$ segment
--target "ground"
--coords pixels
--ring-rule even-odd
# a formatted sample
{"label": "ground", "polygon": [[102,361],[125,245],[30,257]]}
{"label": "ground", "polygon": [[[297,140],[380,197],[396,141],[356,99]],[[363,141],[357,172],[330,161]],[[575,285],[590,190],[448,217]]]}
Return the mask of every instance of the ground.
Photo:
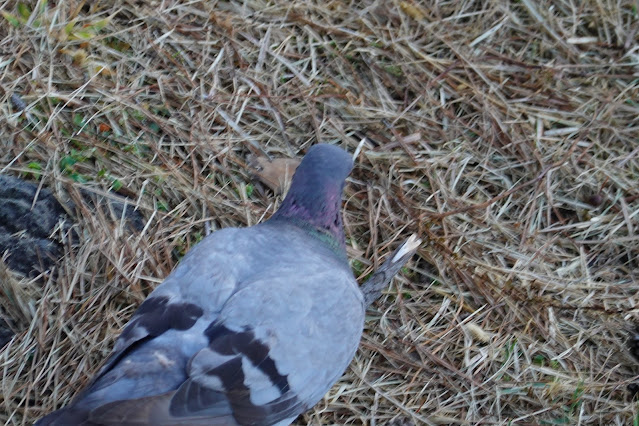
{"label": "ground", "polygon": [[[316,141],[336,144],[358,155],[344,197],[345,226],[353,269],[361,282],[409,235],[416,232],[425,244],[369,312],[360,349],[342,380],[296,424],[378,425],[402,418],[417,424],[639,424],[639,407],[628,390],[639,378],[639,366],[627,346],[639,314],[639,220],[639,10],[631,0],[407,1],[63,1],[8,1],[0,3],[0,173],[24,178],[50,189],[60,201],[74,200],[75,232],[54,232],[65,252],[55,268],[32,279],[2,272],[0,303],[18,334],[0,353],[2,384],[0,423],[25,425],[69,401],[97,369],[135,308],[208,229],[255,224],[272,213],[282,199],[252,176],[248,156],[298,158]],[[108,216],[84,200],[80,190],[128,198],[147,221],[140,231]]]}

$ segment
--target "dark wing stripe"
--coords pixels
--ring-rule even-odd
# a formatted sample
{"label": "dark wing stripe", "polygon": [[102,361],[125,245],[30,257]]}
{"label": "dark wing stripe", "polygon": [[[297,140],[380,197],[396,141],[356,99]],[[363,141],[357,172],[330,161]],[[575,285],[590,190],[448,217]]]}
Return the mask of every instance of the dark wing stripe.
{"label": "dark wing stripe", "polygon": [[148,331],[149,336],[157,336],[165,332],[170,329],[185,330],[191,328],[203,313],[203,309],[194,304],[188,303],[173,303],[169,304],[169,298],[165,296],[160,296],[146,299],[135,313],[133,318],[120,337],[120,339],[127,339],[133,336],[135,328],[142,327]]}
{"label": "dark wing stripe", "polygon": [[242,361],[241,357],[236,357],[206,372],[207,375],[211,376],[215,376],[221,380],[226,391],[243,390],[249,391],[244,384],[244,375],[242,367]]}
{"label": "dark wing stripe", "polygon": [[[252,330],[246,330],[239,332],[232,331],[220,324],[213,323],[205,330],[205,334],[209,340],[209,347],[216,352],[223,355],[231,355],[240,354],[247,357],[256,368],[266,375],[275,386],[277,386],[282,394],[286,393],[290,387],[286,376],[280,374],[274,361],[269,355],[269,347],[257,339]],[[230,389],[225,385],[226,390]]]}

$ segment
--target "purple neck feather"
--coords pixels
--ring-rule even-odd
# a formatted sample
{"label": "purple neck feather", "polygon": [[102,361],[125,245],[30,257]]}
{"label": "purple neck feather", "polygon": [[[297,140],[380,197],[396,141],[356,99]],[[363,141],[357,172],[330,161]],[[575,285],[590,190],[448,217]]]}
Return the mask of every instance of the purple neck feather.
{"label": "purple neck feather", "polygon": [[341,202],[344,183],[352,167],[352,161],[350,155],[338,147],[320,144],[311,147],[294,175],[288,194],[279,209],[271,218],[288,220],[300,226],[327,236],[343,250],[345,249],[345,239],[341,214]]}
{"label": "purple neck feather", "polygon": [[343,229],[343,223],[341,215],[341,188],[335,189],[325,194],[295,194],[289,193],[277,212],[273,216],[273,218],[286,218],[304,227],[309,227],[327,234],[338,243],[341,247],[345,248],[345,237]]}

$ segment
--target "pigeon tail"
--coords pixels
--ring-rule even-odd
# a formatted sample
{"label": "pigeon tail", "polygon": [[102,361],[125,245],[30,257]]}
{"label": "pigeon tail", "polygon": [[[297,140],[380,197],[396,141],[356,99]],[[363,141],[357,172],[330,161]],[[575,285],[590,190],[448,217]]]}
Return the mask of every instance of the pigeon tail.
{"label": "pigeon tail", "polygon": [[271,220],[285,220],[315,232],[320,239],[324,240],[329,239],[328,243],[337,243],[341,251],[345,250],[345,239],[341,211],[342,194],[346,178],[349,174],[353,166],[352,158],[347,152],[336,146],[325,144],[318,144],[311,147],[294,174],[290,188],[278,211],[272,216]]}

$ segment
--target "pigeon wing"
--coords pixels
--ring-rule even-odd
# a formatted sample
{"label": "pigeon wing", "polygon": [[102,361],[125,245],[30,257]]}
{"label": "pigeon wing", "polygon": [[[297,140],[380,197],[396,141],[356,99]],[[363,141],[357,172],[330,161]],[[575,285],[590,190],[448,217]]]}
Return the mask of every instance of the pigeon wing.
{"label": "pigeon wing", "polygon": [[[231,297],[218,316],[203,332],[209,343],[189,360],[187,367],[188,378],[177,390],[152,397],[114,402],[95,409],[90,418],[105,424],[191,424],[262,425],[289,424],[300,414],[315,404],[342,374],[356,350],[363,321],[363,308],[361,294],[353,285],[352,276],[334,269],[305,276],[304,283],[313,282],[312,286],[300,284],[298,271],[296,280],[291,276],[263,277],[257,281],[246,285]],[[324,288],[324,294],[333,292],[333,297],[317,297],[315,289]],[[334,314],[340,310],[339,318]]]}

